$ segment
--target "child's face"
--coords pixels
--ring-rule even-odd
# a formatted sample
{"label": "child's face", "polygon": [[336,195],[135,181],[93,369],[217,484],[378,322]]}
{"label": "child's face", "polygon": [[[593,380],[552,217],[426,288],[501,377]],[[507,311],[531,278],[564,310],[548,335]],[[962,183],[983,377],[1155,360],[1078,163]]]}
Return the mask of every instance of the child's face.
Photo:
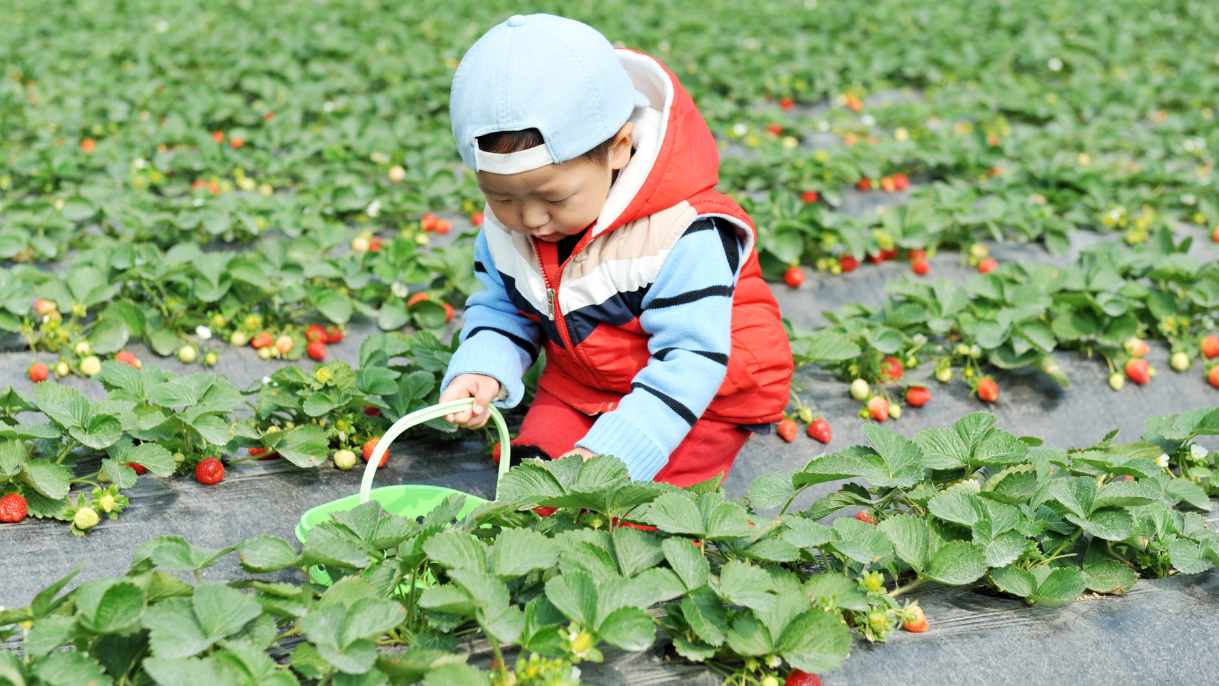
{"label": "child's face", "polygon": [[550,165],[518,174],[505,175],[483,172],[477,174],[479,185],[494,215],[506,228],[544,241],[555,242],[580,232],[598,219],[609,192],[614,171],[624,168],[630,157],[632,123],[628,122],[616,135],[605,163],[598,163],[582,157],[556,165]]}

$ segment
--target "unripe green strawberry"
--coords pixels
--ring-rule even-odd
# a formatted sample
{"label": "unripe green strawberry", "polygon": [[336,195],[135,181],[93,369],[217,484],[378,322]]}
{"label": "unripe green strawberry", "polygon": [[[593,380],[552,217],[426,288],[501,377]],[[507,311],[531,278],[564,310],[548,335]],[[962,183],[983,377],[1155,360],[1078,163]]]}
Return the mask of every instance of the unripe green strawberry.
{"label": "unripe green strawberry", "polygon": [[1170,365],[1175,371],[1182,372],[1186,371],[1190,367],[1191,361],[1187,353],[1179,351],[1170,356]]}
{"label": "unripe green strawberry", "polygon": [[95,376],[101,372],[101,361],[97,356],[91,355],[82,360],[80,364],[80,369],[83,374],[90,377]]}
{"label": "unripe green strawberry", "polygon": [[859,401],[864,401],[870,396],[870,385],[863,378],[855,378],[850,385],[850,393],[851,397]]}
{"label": "unripe green strawberry", "polygon": [[98,504],[101,510],[106,513],[111,513],[114,509],[116,503],[113,495],[109,493],[105,493],[99,497]]}
{"label": "unripe green strawberry", "polygon": [[798,416],[801,422],[807,424],[813,422],[813,413],[810,407],[805,406],[798,409]]}
{"label": "unripe green strawberry", "polygon": [[902,411],[900,405],[896,403],[889,404],[888,413],[890,418],[896,420],[900,419]]}
{"label": "unripe green strawberry", "polygon": [[249,341],[249,336],[244,331],[236,330],[230,336],[229,340],[230,344],[236,347],[241,347],[246,345]]}
{"label": "unripe green strawberry", "polygon": [[177,356],[180,361],[185,364],[192,364],[197,358],[197,350],[193,345],[187,344],[180,347],[177,353]]}
{"label": "unripe green strawberry", "polygon": [[357,456],[353,451],[344,449],[336,451],[332,458],[336,468],[346,471],[351,469],[357,464]]}
{"label": "unripe green strawberry", "polygon": [[91,507],[83,507],[78,509],[73,518],[73,526],[80,531],[85,531],[94,527],[100,522],[100,518],[97,512]]}
{"label": "unripe green strawberry", "polygon": [[218,362],[218,357],[217,353],[213,351],[210,351],[205,354],[203,361],[206,366],[210,367],[215,366]]}
{"label": "unripe green strawberry", "polygon": [[1109,385],[1113,390],[1118,391],[1124,387],[1125,378],[1121,373],[1115,372],[1109,375],[1108,382]]}
{"label": "unripe green strawberry", "polygon": [[81,341],[76,344],[74,348],[74,352],[79,356],[84,356],[89,354],[91,350],[90,344],[86,341]]}
{"label": "unripe green strawberry", "polygon": [[942,383],[947,383],[951,381],[953,377],[953,371],[951,367],[941,367],[936,369],[935,374],[935,378]]}

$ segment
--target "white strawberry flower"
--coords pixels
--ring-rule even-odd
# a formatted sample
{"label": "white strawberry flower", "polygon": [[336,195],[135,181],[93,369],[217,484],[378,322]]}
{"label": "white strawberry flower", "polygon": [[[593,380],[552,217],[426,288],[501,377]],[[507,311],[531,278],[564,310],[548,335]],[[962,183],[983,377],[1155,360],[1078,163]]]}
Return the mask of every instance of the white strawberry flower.
{"label": "white strawberry flower", "polygon": [[748,126],[740,121],[733,126],[732,131],[734,135],[740,137],[745,135],[748,131]]}
{"label": "white strawberry flower", "polygon": [[1048,60],[1047,65],[1050,70],[1056,72],[1061,71],[1064,65],[1063,61],[1057,57],[1053,57]]}
{"label": "white strawberry flower", "polygon": [[264,376],[261,380],[262,385],[268,385],[272,382],[270,376]]}
{"label": "white strawberry flower", "polygon": [[403,283],[399,281],[395,281],[391,286],[391,291],[395,297],[404,298],[408,295],[409,291],[408,287]]}
{"label": "white strawberry flower", "polygon": [[212,333],[209,327],[203,325],[199,325],[195,331],[196,335],[202,340],[208,340],[212,337]]}
{"label": "white strawberry flower", "polygon": [[876,122],[874,117],[869,114],[864,114],[860,120],[863,125],[869,127],[873,126]]}
{"label": "white strawberry flower", "polygon": [[1187,206],[1191,206],[1195,205],[1197,201],[1196,197],[1192,194],[1185,193],[1181,197],[1181,203]]}
{"label": "white strawberry flower", "polygon": [[1169,467],[1169,463],[1170,459],[1166,453],[1161,453],[1155,460],[1156,464],[1161,468],[1166,469]]}
{"label": "white strawberry flower", "polygon": [[816,126],[817,131],[823,133],[827,133],[830,129],[830,125],[828,121],[823,119],[817,121]]}
{"label": "white strawberry flower", "polygon": [[375,200],[370,203],[366,209],[366,213],[370,218],[374,218],[378,216],[381,208],[381,204],[379,200]]}
{"label": "white strawberry flower", "polygon": [[1194,444],[1190,446],[1190,455],[1193,460],[1200,461],[1206,458],[1209,454],[1208,449],[1200,445]]}

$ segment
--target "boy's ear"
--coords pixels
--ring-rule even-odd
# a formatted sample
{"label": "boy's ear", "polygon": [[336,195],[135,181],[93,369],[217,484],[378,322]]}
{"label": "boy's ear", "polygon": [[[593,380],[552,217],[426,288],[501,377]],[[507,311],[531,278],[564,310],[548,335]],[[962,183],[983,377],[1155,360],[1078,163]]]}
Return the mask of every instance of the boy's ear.
{"label": "boy's ear", "polygon": [[634,122],[628,122],[619,130],[610,146],[608,157],[609,166],[611,170],[619,170],[625,167],[630,158],[630,153],[632,145],[632,135],[634,126]]}

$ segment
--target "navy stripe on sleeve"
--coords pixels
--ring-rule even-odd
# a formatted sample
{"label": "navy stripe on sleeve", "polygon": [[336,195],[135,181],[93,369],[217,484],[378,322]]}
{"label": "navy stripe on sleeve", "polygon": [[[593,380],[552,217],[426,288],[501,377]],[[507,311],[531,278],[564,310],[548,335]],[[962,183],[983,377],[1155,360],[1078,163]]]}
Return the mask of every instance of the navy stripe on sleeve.
{"label": "navy stripe on sleeve", "polygon": [[634,382],[631,386],[632,389],[641,389],[655,396],[663,402],[693,428],[698,418],[690,409],[672,397],[654,388],[638,382]]}
{"label": "navy stripe on sleeve", "polygon": [[529,354],[532,360],[536,361],[539,352],[537,347],[531,342],[524,338],[504,330],[490,326],[478,326],[470,330],[465,340],[468,340],[480,332],[485,330],[494,332],[507,338]]}
{"label": "navy stripe on sleeve", "polygon": [[659,297],[651,301],[646,309],[656,309],[690,303],[707,297],[726,296],[732,296],[734,287],[730,285],[719,285],[691,291],[670,297]]}
{"label": "navy stripe on sleeve", "polygon": [[670,347],[658,351],[652,356],[661,361],[663,361],[669,353],[679,350],[686,350],[691,353],[699,355],[723,365],[727,365],[728,361],[728,355],[718,352],[699,350],[689,350],[684,348]]}

